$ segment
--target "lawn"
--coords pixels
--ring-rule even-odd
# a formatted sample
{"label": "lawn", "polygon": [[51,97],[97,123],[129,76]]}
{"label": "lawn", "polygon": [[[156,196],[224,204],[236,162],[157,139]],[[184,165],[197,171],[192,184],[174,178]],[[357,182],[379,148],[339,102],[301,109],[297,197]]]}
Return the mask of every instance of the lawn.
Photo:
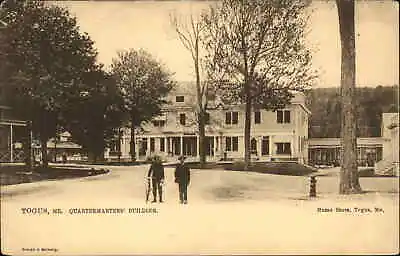
{"label": "lawn", "polygon": [[87,168],[83,167],[75,166],[71,167],[67,166],[59,167],[52,167],[50,166],[46,168],[40,167],[36,167],[31,171],[27,170],[24,165],[0,165],[0,185],[9,185],[35,182],[45,180],[54,180],[76,178],[82,177],[91,176],[102,174],[109,172],[108,170],[102,169]]}
{"label": "lawn", "polygon": [[[251,172],[273,174],[280,175],[299,176],[303,176],[310,175],[318,170],[306,165],[300,164],[296,162],[290,162],[278,161],[276,162],[254,162],[252,163],[249,171]],[[203,169],[221,169],[235,171],[244,171],[244,162],[240,161],[234,162],[214,162],[206,163]],[[187,164],[190,168],[195,169],[200,169],[200,165],[196,162],[197,163],[189,163]]]}

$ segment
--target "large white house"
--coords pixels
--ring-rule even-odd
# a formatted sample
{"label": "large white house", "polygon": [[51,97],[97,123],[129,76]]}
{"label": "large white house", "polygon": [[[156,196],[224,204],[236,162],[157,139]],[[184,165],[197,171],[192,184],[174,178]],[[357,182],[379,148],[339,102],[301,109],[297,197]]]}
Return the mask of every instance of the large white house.
{"label": "large white house", "polygon": [[[143,129],[136,137],[136,159],[144,159],[149,156],[156,154],[168,160],[172,160],[182,154],[193,160],[199,159],[199,144],[196,120],[196,94],[191,84],[182,83],[169,94],[167,98],[169,102],[163,109],[162,115],[143,125]],[[308,121],[310,112],[305,105],[305,96],[301,93],[296,93],[289,106],[275,112],[263,110],[253,110],[251,118],[251,155],[253,159],[264,160],[282,159],[303,162],[307,162],[308,152],[306,142],[308,138]],[[244,130],[245,112],[244,105],[225,105],[217,100],[209,101],[207,113],[208,121],[206,127],[207,146],[206,151],[208,160],[239,159],[244,157]],[[124,128],[118,143],[106,151],[105,158],[110,159],[130,159],[130,130]]]}
{"label": "large white house", "polygon": [[400,175],[399,146],[399,113],[383,113],[382,120],[382,136],[385,140],[383,147],[383,157],[382,161],[378,162],[375,168],[377,172],[384,173],[390,173],[394,174],[398,176]]}
{"label": "large white house", "polygon": [[[357,158],[359,166],[366,166],[375,167],[375,172],[378,174],[382,174],[399,175],[399,113],[382,113],[381,133],[381,137],[357,137]],[[308,163],[311,165],[340,165],[341,159],[341,138],[312,138],[308,140],[308,146],[309,154]]]}

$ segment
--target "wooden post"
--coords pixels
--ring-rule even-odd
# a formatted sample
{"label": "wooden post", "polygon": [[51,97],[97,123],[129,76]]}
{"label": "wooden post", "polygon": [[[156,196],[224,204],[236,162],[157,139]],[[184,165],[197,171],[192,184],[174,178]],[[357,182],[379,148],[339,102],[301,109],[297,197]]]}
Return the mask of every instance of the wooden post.
{"label": "wooden post", "polygon": [[13,151],[13,126],[14,125],[10,124],[10,162],[14,162]]}

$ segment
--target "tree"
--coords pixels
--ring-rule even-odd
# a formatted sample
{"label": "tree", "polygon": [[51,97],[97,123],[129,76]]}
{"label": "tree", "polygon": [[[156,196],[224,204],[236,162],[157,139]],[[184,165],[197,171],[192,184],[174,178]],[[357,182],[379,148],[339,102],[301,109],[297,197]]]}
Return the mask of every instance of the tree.
{"label": "tree", "polygon": [[7,71],[8,75],[7,85],[10,90],[12,107],[21,117],[31,123],[34,135],[40,138],[42,151],[43,165],[47,166],[47,140],[56,135],[56,127],[61,121],[61,111],[66,100],[68,99],[83,87],[83,77],[89,71],[93,69],[97,53],[88,35],[80,33],[75,17],[71,17],[67,9],[39,1],[18,1],[10,0],[5,3],[6,14],[2,19],[7,23],[6,32],[6,45],[5,53],[10,64]]}
{"label": "tree", "polygon": [[197,104],[196,103],[197,124],[199,136],[199,145],[200,167],[203,168],[206,161],[206,140],[205,136],[206,116],[209,88],[209,83],[206,81],[202,81],[201,76],[201,64],[202,60],[201,51],[204,26],[200,19],[195,19],[191,13],[187,22],[178,21],[177,15],[171,16],[171,23],[182,44],[189,52],[193,61],[196,84],[196,88]]}
{"label": "tree", "polygon": [[[398,112],[399,107],[398,100],[398,85],[392,86],[362,87],[356,87],[355,92],[357,111],[357,134],[361,137],[381,137],[381,131],[382,113],[391,112]],[[341,96],[339,87],[333,87],[329,88],[315,88],[307,93],[307,106],[310,110],[312,114],[310,121],[309,137],[314,138],[327,138],[340,137],[341,125]]]}
{"label": "tree", "polygon": [[357,166],[357,130],[355,92],[355,74],[356,70],[355,55],[355,33],[354,10],[354,0],[336,0],[336,3],[338,11],[341,46],[342,51],[341,56],[341,81],[342,121],[341,137],[342,153],[342,159],[340,177],[340,184],[339,193],[341,194],[358,193],[362,191],[359,181],[358,169]]}
{"label": "tree", "polygon": [[[1,2],[0,5],[0,64],[1,62],[0,69],[0,77],[2,77],[2,79],[5,75],[4,70],[5,72],[5,63],[7,59],[4,57],[6,56],[4,52],[5,52],[4,48],[6,43],[5,40],[6,35],[5,35],[4,31],[7,25],[7,24],[3,19],[6,13],[3,7],[4,3],[5,2]],[[2,83],[1,81],[0,86],[3,86],[3,82]]]}
{"label": "tree", "polygon": [[88,73],[85,77],[86,90],[81,89],[79,95],[76,95],[76,100],[70,99],[68,106],[65,106],[63,114],[66,121],[64,127],[71,132],[72,139],[83,147],[89,153],[89,157],[94,163],[99,160],[103,160],[105,147],[108,146],[116,134],[117,128],[121,126],[122,122],[122,99],[118,92],[115,81],[112,76],[104,71],[100,65],[96,69]]}
{"label": "tree", "polygon": [[165,97],[173,87],[174,83],[171,78],[172,74],[167,71],[151,54],[143,50],[137,50],[131,49],[127,51],[119,52],[117,58],[114,58],[111,67],[113,76],[116,80],[117,85],[123,99],[124,112],[128,115],[125,117],[130,123],[131,137],[130,148],[131,160],[135,161],[136,152],[135,141],[135,134],[136,130],[142,123],[150,120],[161,113],[161,107],[167,103]]}
{"label": "tree", "polygon": [[309,50],[305,47],[304,40],[305,29],[307,18],[305,11],[309,1],[293,0],[274,0],[270,1],[258,0],[253,1],[247,0],[224,0],[218,5],[212,6],[209,13],[204,18],[206,29],[206,47],[208,54],[208,68],[210,75],[223,93],[220,93],[232,102],[240,103],[245,105],[245,126],[244,130],[245,152],[244,156],[245,162],[245,169],[249,170],[250,160],[250,148],[251,112],[253,108],[263,108],[269,110],[276,110],[282,108],[290,102],[293,91],[301,91],[310,86],[314,76],[311,71],[311,55]]}

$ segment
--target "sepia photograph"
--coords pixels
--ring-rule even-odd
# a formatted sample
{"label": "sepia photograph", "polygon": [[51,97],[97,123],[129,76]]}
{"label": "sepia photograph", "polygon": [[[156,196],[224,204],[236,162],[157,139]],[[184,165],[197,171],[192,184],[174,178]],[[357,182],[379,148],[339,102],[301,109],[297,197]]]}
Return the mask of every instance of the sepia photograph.
{"label": "sepia photograph", "polygon": [[399,2],[390,0],[79,0],[72,1],[0,0],[0,242],[2,255],[381,255],[400,254],[399,193],[400,187],[399,130]]}

